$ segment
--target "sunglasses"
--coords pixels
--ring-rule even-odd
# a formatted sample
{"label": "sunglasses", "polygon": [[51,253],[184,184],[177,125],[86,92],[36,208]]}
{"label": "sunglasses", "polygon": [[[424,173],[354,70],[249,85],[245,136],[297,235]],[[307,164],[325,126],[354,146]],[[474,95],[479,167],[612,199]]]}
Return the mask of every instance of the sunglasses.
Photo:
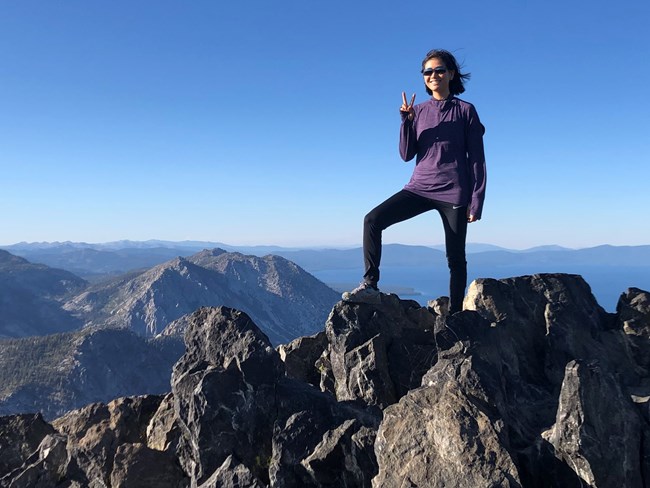
{"label": "sunglasses", "polygon": [[449,70],[443,67],[437,67],[435,68],[428,68],[421,71],[424,77],[425,76],[431,76],[435,74],[439,75],[443,75],[447,73],[448,71]]}

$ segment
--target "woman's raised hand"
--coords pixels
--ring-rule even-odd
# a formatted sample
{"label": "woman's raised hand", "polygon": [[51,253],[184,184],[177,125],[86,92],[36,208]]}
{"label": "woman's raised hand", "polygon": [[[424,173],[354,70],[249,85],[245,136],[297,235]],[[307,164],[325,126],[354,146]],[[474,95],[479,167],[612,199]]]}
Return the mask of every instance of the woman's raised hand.
{"label": "woman's raised hand", "polygon": [[407,103],[406,93],[402,91],[402,100],[403,102],[400,108],[400,112],[404,113],[408,113],[408,116],[410,120],[412,120],[414,116],[414,111],[413,106],[415,99],[416,95],[414,93],[411,98],[410,103]]}

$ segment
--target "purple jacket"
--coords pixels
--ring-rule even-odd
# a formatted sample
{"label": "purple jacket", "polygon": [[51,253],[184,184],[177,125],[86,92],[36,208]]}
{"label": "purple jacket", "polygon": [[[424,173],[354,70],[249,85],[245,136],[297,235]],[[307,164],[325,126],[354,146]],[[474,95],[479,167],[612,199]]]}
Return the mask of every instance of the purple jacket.
{"label": "purple jacket", "polygon": [[454,97],[443,101],[432,99],[414,106],[414,117],[412,121],[403,114],[400,135],[399,151],[403,161],[409,161],[416,155],[416,163],[411,179],[403,189],[431,199],[458,205],[468,205],[472,215],[481,218],[486,186],[486,173],[483,140],[484,128],[473,105]]}

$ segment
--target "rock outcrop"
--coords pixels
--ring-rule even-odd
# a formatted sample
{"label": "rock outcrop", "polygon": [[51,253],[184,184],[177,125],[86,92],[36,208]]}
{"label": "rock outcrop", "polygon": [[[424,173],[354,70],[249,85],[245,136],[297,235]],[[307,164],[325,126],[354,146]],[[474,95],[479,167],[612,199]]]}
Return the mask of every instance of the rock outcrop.
{"label": "rock outcrop", "polygon": [[31,454],[37,450],[42,440],[49,435],[55,434],[55,430],[51,425],[44,421],[43,417],[39,414],[22,414],[11,416],[4,416],[0,417],[0,477],[7,474],[20,467]]}
{"label": "rock outcrop", "polygon": [[610,486],[643,487],[642,453],[644,431],[644,425],[629,396],[625,394],[614,376],[596,360],[573,360],[567,364],[560,394],[555,423],[551,429],[541,434],[553,447],[556,455],[574,470],[581,480],[590,486]]}
{"label": "rock outcrop", "polygon": [[366,404],[383,408],[395,402],[411,389],[419,386],[421,378],[435,363],[437,352],[434,331],[436,321],[434,315],[414,301],[403,301],[394,295],[384,295],[381,305],[374,307],[354,306],[341,301],[335,306],[326,323],[325,330],[329,345],[320,360],[323,387],[331,381],[333,386],[331,390],[339,401],[359,400]]}
{"label": "rock outcrop", "polygon": [[[24,439],[40,439],[38,446],[21,464],[13,462],[13,469],[0,473],[0,486],[13,488],[69,486],[84,487],[187,487],[187,478],[173,453],[152,449],[146,446],[146,434],[147,426],[161,401],[162,397],[150,396],[117,399],[107,404],[93,404],[59,418],[47,427],[53,431],[49,434],[35,422],[21,428],[15,427],[11,433],[12,438],[19,444]],[[9,420],[15,417],[2,417]]]}
{"label": "rock outcrop", "polygon": [[[207,482],[226,463],[244,466],[259,483],[277,486],[307,486],[327,468],[335,478],[340,476],[353,478],[368,476],[355,464],[345,465],[346,457],[329,452],[338,449],[351,451],[368,445],[364,441],[365,427],[376,427],[378,420],[375,414],[366,412],[364,408],[337,403],[335,399],[311,386],[285,376],[282,361],[266,337],[243,312],[222,307],[215,309],[204,308],[195,313],[186,335],[187,352],[175,366],[172,381],[175,415],[179,422],[181,434],[177,450],[180,462],[197,486]],[[313,465],[324,466],[315,475]],[[344,423],[346,428],[339,432]]]}
{"label": "rock outcrop", "polygon": [[276,487],[435,487],[458,486],[532,487],[644,487],[650,479],[649,377],[647,367],[650,293],[632,288],[622,295],[616,315],[599,308],[586,283],[577,275],[533,275],[501,280],[481,279],[470,285],[463,312],[447,316],[442,301],[428,308],[384,294],[380,305],[335,304],[321,333],[275,348],[246,313],[225,307],[200,309],[187,320],[185,355],[176,363],[172,375],[172,391],[169,395],[119,399],[107,405],[92,405],[47,424],[39,417],[1,417],[1,436],[22,447],[0,451],[0,486],[28,486],[27,481],[41,480],[42,486],[91,486],[99,480],[107,486]]}

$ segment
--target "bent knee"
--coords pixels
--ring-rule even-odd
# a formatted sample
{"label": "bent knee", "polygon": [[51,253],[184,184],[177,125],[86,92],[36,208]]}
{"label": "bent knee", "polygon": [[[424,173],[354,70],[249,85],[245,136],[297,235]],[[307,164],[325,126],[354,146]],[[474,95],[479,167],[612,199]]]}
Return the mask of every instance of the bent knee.
{"label": "bent knee", "polygon": [[375,227],[377,223],[377,217],[372,211],[365,215],[364,220],[364,225],[368,226],[372,226]]}

